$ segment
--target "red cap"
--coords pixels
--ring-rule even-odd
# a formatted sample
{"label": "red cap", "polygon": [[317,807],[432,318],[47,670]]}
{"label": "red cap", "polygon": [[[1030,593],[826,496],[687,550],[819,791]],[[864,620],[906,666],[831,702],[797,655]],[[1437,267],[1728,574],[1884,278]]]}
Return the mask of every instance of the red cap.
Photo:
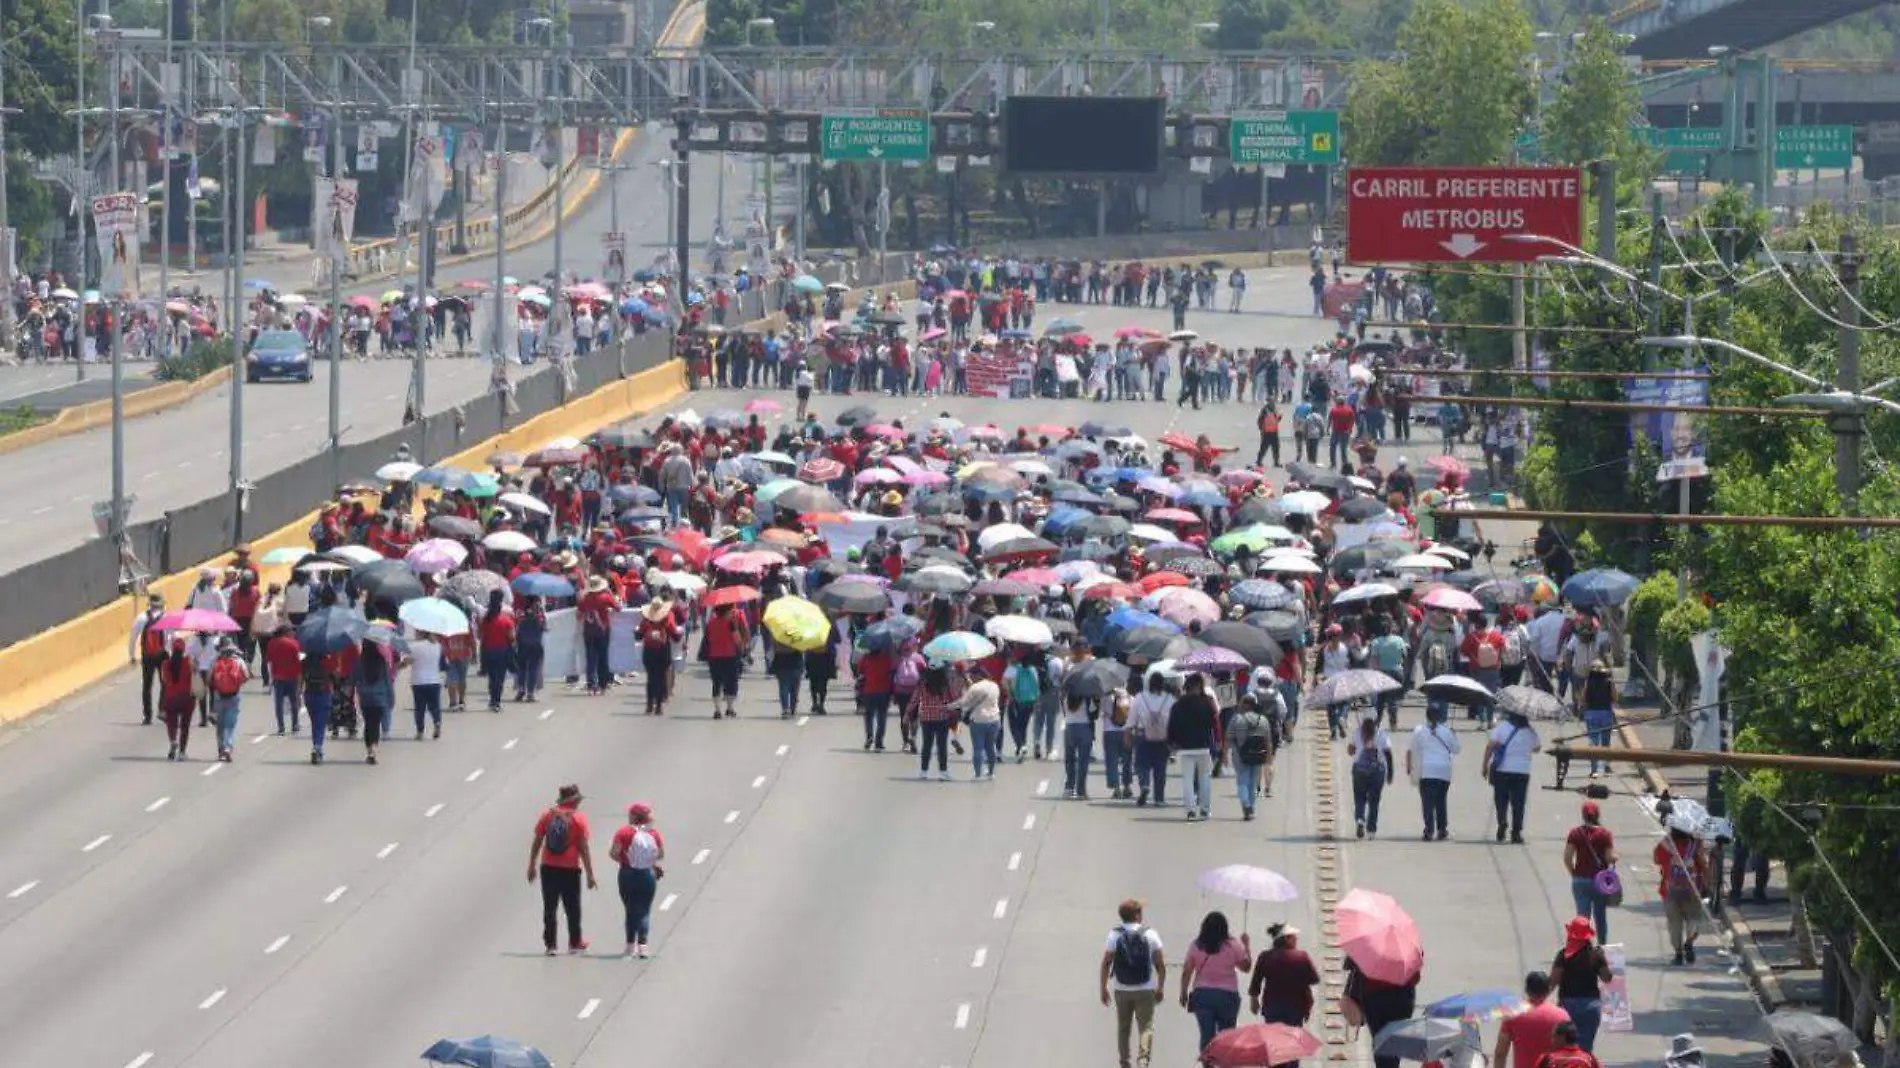
{"label": "red cap", "polygon": [[1600,814],[1600,809],[1597,803],[1593,801],[1584,801],[1581,810],[1584,818],[1593,820],[1599,818]]}
{"label": "red cap", "polygon": [[642,802],[635,802],[629,806],[628,812],[630,819],[637,821],[644,821],[650,819],[652,815],[652,810],[649,804]]}

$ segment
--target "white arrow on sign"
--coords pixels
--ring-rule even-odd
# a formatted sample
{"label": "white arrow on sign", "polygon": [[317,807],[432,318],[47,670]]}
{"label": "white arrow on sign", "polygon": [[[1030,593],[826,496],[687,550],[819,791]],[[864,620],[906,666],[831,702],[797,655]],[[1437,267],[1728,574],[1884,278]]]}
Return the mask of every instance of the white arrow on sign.
{"label": "white arrow on sign", "polygon": [[873,146],[867,150],[867,154],[874,158],[882,157],[883,153],[883,149],[877,146]]}
{"label": "white arrow on sign", "polygon": [[1808,166],[1813,166],[1815,162],[1814,154],[1810,153],[1803,157],[1804,163]]}
{"label": "white arrow on sign", "polygon": [[1485,243],[1477,240],[1473,235],[1465,234],[1455,234],[1449,241],[1440,242],[1442,246],[1460,259],[1468,258],[1484,247]]}

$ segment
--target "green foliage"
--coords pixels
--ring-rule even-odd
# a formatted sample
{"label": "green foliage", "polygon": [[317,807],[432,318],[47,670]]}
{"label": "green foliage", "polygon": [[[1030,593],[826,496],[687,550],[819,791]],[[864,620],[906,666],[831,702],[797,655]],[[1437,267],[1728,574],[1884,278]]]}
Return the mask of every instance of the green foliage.
{"label": "green foliage", "polygon": [[1419,0],[1403,22],[1398,41],[1400,59],[1360,62],[1347,102],[1345,137],[1356,163],[1380,164],[1483,165],[1504,159],[1535,103],[1530,57],[1533,40],[1530,20],[1520,0]]}
{"label": "green foliage", "polygon": [[13,408],[0,410],[0,436],[15,433],[47,422],[52,416],[48,413],[39,411],[31,404],[20,404]]}
{"label": "green foliage", "polygon": [[155,378],[162,381],[195,381],[223,367],[229,366],[232,361],[232,346],[229,338],[208,339],[198,339],[184,356],[161,361],[154,373]]}
{"label": "green foliage", "polygon": [[1671,605],[1657,618],[1653,644],[1660,667],[1674,678],[1682,680],[1696,679],[1698,670],[1692,650],[1691,639],[1709,630],[1713,622],[1713,614],[1701,600],[1692,598],[1675,601],[1675,580],[1666,575],[1657,575],[1648,581],[1653,582],[1660,578],[1666,581]]}
{"label": "green foliage", "polygon": [[1626,631],[1634,642],[1644,647],[1653,647],[1659,623],[1665,613],[1675,606],[1678,600],[1676,580],[1671,576],[1660,572],[1647,578],[1637,589],[1626,606]]}
{"label": "green foliage", "polygon": [[1621,42],[1600,18],[1587,20],[1564,65],[1562,78],[1542,116],[1542,150],[1549,160],[1578,163],[1609,157],[1617,159],[1620,167],[1628,155],[1632,165],[1649,154],[1633,135],[1632,124],[1643,114],[1640,93],[1624,67]]}

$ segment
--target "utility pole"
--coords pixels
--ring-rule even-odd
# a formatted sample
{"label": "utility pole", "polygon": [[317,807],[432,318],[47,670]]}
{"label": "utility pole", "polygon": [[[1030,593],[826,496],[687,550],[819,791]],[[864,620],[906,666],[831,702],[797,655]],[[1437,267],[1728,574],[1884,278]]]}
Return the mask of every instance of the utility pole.
{"label": "utility pole", "polygon": [[245,366],[246,356],[244,348],[248,326],[248,302],[244,296],[244,268],[247,225],[245,193],[248,112],[240,100],[234,110],[237,117],[235,139],[235,239],[232,243],[233,285],[235,301],[232,307],[230,442],[230,487],[238,507],[236,530],[241,538],[243,532],[242,501],[246,486],[243,463]]}
{"label": "utility pole", "polygon": [[[1660,296],[1663,255],[1663,242],[1667,235],[1665,228],[1669,225],[1663,214],[1663,200],[1661,192],[1651,192],[1648,274],[1650,300],[1649,305],[1648,328],[1650,336],[1659,336],[1662,331],[1662,305]],[[1654,370],[1657,364],[1655,349],[1644,348],[1644,370]]]}
{"label": "utility pole", "polygon": [[[12,272],[17,269],[14,259],[17,242],[10,240],[10,226],[8,208],[5,126],[7,111],[5,104],[5,72],[8,61],[4,54],[0,54],[0,242],[6,243],[0,249],[6,270],[0,273],[0,285],[6,286],[6,292],[0,295],[0,354],[12,354],[14,345],[13,299],[11,289],[13,278]],[[4,53],[4,46],[0,46],[0,53]]]}
{"label": "utility pole", "polygon": [[506,139],[507,133],[506,114],[504,110],[499,112],[496,145],[496,173],[494,186],[495,273],[492,293],[494,306],[493,319],[494,366],[491,381],[499,393],[504,425],[507,411],[507,360],[509,335],[504,322],[506,241],[505,237]]}
{"label": "utility pole", "polygon": [[550,295],[554,301],[564,301],[565,277],[564,267],[565,191],[562,169],[565,163],[565,111],[563,98],[565,75],[565,48],[555,48],[552,35],[557,29],[561,32],[563,45],[570,39],[568,25],[565,19],[559,24],[549,26],[550,58],[554,60],[554,67],[545,89],[554,107],[555,123],[552,131],[554,163],[553,172],[554,187],[553,282]]}
{"label": "utility pole", "polygon": [[886,267],[888,243],[888,231],[891,219],[887,163],[881,158],[878,164],[879,192],[877,206],[878,252],[877,280],[880,285],[886,281]]}
{"label": "utility pole", "polygon": [[684,308],[690,280],[690,151],[691,119],[684,113],[688,102],[683,98],[678,101],[679,115],[676,121],[676,156],[671,177],[675,186],[670,200],[676,202],[674,225],[676,288],[672,298],[680,309]]}
{"label": "utility pole", "polygon": [[76,213],[78,217],[78,267],[73,287],[79,296],[75,327],[76,349],[75,369],[76,381],[85,381],[86,310],[84,301],[85,283],[89,259],[87,225],[91,212],[87,177],[88,167],[85,138],[85,111],[86,23],[82,7],[78,24],[75,107],[76,125],[74,191]]}
{"label": "utility pole", "polygon": [[[806,203],[809,193],[806,177],[806,165],[802,155],[795,164],[795,182],[797,186],[797,196],[794,229],[794,243],[795,273],[803,272],[806,256]],[[951,244],[957,243],[953,238]]]}
{"label": "utility pole", "polygon": [[[344,355],[342,339],[345,310],[342,305],[341,290],[342,263],[337,261],[333,255],[328,265],[330,280],[331,334],[329,347],[331,356],[328,387],[328,428],[331,475],[330,483],[334,490],[343,483],[341,442],[342,426],[342,386]],[[332,179],[340,179],[344,169],[340,102],[331,117]],[[340,55],[333,63],[332,87],[340,87]],[[318,205],[317,210],[319,220],[326,206]]]}
{"label": "utility pole", "polygon": [[[1859,355],[1859,310],[1861,260],[1854,235],[1844,232],[1841,236],[1838,270],[1843,292],[1837,315],[1841,322],[1838,365],[1834,388],[1851,395],[1858,394],[1861,388],[1861,373]],[[1865,413],[1857,406],[1852,410],[1838,413],[1833,418],[1835,438],[1836,485],[1843,515],[1858,515],[1858,492],[1861,481],[1860,444]]]}
{"label": "utility pole", "polygon": [[[111,499],[112,517],[108,528],[115,545],[122,545],[126,507],[125,484],[125,454],[123,351],[123,328],[121,307],[113,305],[115,299],[123,301],[127,294],[101,292],[101,301],[109,320],[111,441]],[[111,54],[108,131],[112,192],[120,192],[123,183],[120,163],[119,136],[120,78],[118,74],[120,37],[115,31],[112,36],[113,50]],[[165,316],[163,292],[159,299],[159,314]],[[127,263],[126,272],[137,272],[137,263]],[[141,212],[135,212],[133,216],[135,226]]]}
{"label": "utility pole", "polygon": [[1617,230],[1616,185],[1616,168],[1614,159],[1606,158],[1594,162],[1597,184],[1597,255],[1605,261],[1616,263]]}

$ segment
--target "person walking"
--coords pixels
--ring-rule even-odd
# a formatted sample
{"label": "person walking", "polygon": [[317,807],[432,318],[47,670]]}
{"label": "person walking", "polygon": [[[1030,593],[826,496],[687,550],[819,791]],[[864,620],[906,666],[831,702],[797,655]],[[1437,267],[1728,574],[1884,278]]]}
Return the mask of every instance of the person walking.
{"label": "person walking", "polygon": [[219,641],[215,662],[209,673],[208,681],[216,726],[219,760],[228,763],[233,760],[236,732],[239,720],[242,686],[250,677],[250,672],[244,663],[241,651],[236,643],[227,637]]}
{"label": "person walking", "polygon": [[[1422,973],[1415,973],[1402,982],[1388,982],[1367,976],[1353,959],[1348,957],[1346,963],[1347,978],[1344,987],[1344,997],[1359,1005],[1367,1034],[1377,1035],[1386,1025],[1411,1018],[1415,1014],[1417,988]],[[1400,1058],[1374,1054],[1374,1068],[1399,1068]]]}
{"label": "person walking", "polygon": [[[1143,902],[1130,898],[1118,906],[1119,924],[1109,934],[1100,963],[1098,981],[1100,1002],[1106,1007],[1113,1006],[1116,1016],[1116,1041],[1120,1068],[1149,1068],[1152,1062],[1154,1009],[1165,984],[1166,970],[1164,947],[1160,936],[1143,923]],[[1134,1054],[1131,1058],[1131,1028],[1135,1034]]]}
{"label": "person walking", "polygon": [[1376,838],[1380,805],[1384,788],[1392,782],[1395,775],[1389,737],[1375,714],[1361,720],[1355,738],[1348,743],[1347,752],[1351,760],[1351,776],[1356,836],[1362,839],[1370,835]]}
{"label": "person walking", "polygon": [[277,736],[286,734],[285,720],[288,713],[289,733],[298,734],[300,723],[300,697],[303,653],[294,631],[286,622],[278,626],[264,646],[264,663],[269,677]]}
{"label": "person walking", "polygon": [[1542,971],[1532,971],[1526,975],[1523,987],[1527,1008],[1507,1018],[1501,1023],[1492,1064],[1498,1068],[1535,1068],[1538,1062],[1552,1047],[1556,1026],[1571,1021],[1568,1013],[1551,999],[1552,985],[1550,977]]}
{"label": "person walking", "polygon": [[1130,730],[1135,745],[1134,770],[1138,786],[1137,807],[1144,807],[1149,803],[1151,789],[1154,804],[1158,807],[1165,807],[1165,788],[1170,752],[1168,741],[1168,724],[1174,699],[1167,693],[1164,677],[1159,672],[1148,675],[1145,688],[1133,699]]}
{"label": "person walking", "polygon": [[924,672],[921,682],[912,699],[913,715],[918,725],[919,779],[928,779],[932,751],[936,753],[939,780],[948,781],[952,778],[948,768],[949,734],[957,716],[955,703],[961,695],[960,687],[949,665],[931,664]]}
{"label": "person walking", "polygon": [[641,650],[642,670],[645,676],[645,715],[664,716],[665,704],[671,691],[673,665],[672,648],[682,635],[670,597],[661,592],[641,608],[635,636]]}
{"label": "person walking", "polygon": [[503,589],[490,590],[486,608],[478,624],[480,663],[488,685],[488,710],[497,713],[502,712],[502,697],[512,661],[517,628],[514,614],[506,608]]}
{"label": "person walking", "polygon": [[[1591,746],[1607,747],[1610,743],[1611,733],[1616,723],[1615,687],[1609,662],[1601,657],[1590,664],[1578,691],[1578,703]],[[1607,769],[1607,764],[1593,758],[1590,762],[1589,779],[1598,779],[1601,768]]]}
{"label": "person walking", "polygon": [[[149,725],[154,722],[154,689],[160,671],[170,658],[166,652],[166,636],[155,624],[165,614],[164,599],[160,594],[151,594],[148,598],[147,609],[135,621],[131,637],[132,650],[141,667],[142,724]],[[162,693],[159,706],[162,713]]]}
{"label": "person walking", "polygon": [[377,632],[372,632],[372,636],[362,642],[355,668],[355,686],[366,748],[365,763],[372,766],[377,764],[377,747],[392,725],[394,698],[394,678],[396,671],[396,653],[383,641],[372,640]]}
{"label": "person walking", "polygon": [[328,736],[329,721],[336,697],[336,684],[326,663],[327,657],[307,654],[302,663],[302,679],[305,706],[309,719],[312,746],[310,762],[313,766],[323,764],[325,742]]}
{"label": "person walking", "polygon": [[1280,438],[1281,418],[1271,398],[1269,396],[1257,414],[1256,423],[1259,436],[1259,442],[1254,467],[1262,466],[1267,455],[1271,451],[1273,466],[1278,467],[1281,463],[1281,442]]}
{"label": "person walking", "polygon": [[1535,1068],[1602,1068],[1600,1061],[1590,1052],[1580,1046],[1580,1028],[1573,1022],[1560,1023],[1553,1029],[1552,1048],[1535,1062]]}
{"label": "person walking", "polygon": [[974,780],[994,780],[996,767],[999,760],[1003,727],[999,686],[984,675],[979,674],[956,702],[957,711],[970,728],[972,773]]}
{"label": "person walking", "polygon": [[581,633],[586,691],[591,697],[605,694],[612,681],[612,673],[609,666],[609,647],[613,618],[621,606],[620,600],[604,576],[596,575],[589,579],[576,611]]}
{"label": "person walking", "polygon": [[1461,752],[1462,744],[1455,731],[1445,724],[1446,711],[1442,706],[1428,707],[1425,722],[1414,728],[1405,761],[1407,774],[1416,781],[1420,795],[1424,828],[1422,837],[1424,841],[1448,840],[1448,798],[1457,755]]}
{"label": "person walking", "polygon": [[548,625],[547,615],[541,597],[533,595],[524,595],[517,606],[513,669],[516,681],[515,701],[520,702],[536,701],[543,684],[545,663],[545,637]]}
{"label": "person walking", "polygon": [[770,652],[769,669],[776,682],[781,719],[789,720],[794,717],[803,682],[805,657],[803,653],[776,640],[768,631],[765,639]]}
{"label": "person walking", "polygon": [[1249,1009],[1265,1022],[1302,1027],[1310,1017],[1314,1007],[1313,991],[1321,979],[1310,956],[1298,946],[1300,931],[1296,926],[1275,924],[1267,928],[1272,944],[1255,962],[1249,988]]}
{"label": "person walking", "polygon": [[629,806],[627,824],[616,830],[610,842],[609,858],[618,864],[618,889],[625,912],[626,957],[648,958],[651,932],[650,917],[659,879],[664,876],[665,844],[659,829],[654,825],[652,809],[648,804],[637,802]]}
{"label": "person walking", "polygon": [[[898,657],[904,654],[896,649],[880,648],[864,652],[855,663],[856,697],[863,725],[865,750],[882,749],[890,708],[894,698],[894,678]],[[914,665],[910,669],[919,677],[912,682],[912,693],[921,681],[922,669]],[[900,721],[909,703],[903,701],[900,706]],[[900,734],[904,730],[900,722]]]}
{"label": "person walking", "polygon": [[1571,877],[1571,887],[1577,915],[1593,918],[1599,941],[1607,941],[1609,937],[1607,918],[1610,901],[1599,884],[1604,880],[1602,873],[1609,870],[1620,897],[1620,878],[1614,874],[1618,858],[1612,833],[1601,824],[1600,808],[1595,801],[1585,801],[1581,808],[1581,823],[1571,829],[1566,838],[1564,864]]}
{"label": "person walking", "polygon": [[442,716],[442,662],[443,648],[434,634],[420,633],[409,645],[410,685],[414,710],[415,736],[418,741],[424,737],[425,722],[433,721],[433,739],[440,739]]}
{"label": "person walking", "polygon": [[1089,769],[1093,759],[1095,740],[1095,711],[1090,701],[1078,695],[1057,696],[1066,703],[1066,711],[1063,721],[1063,755],[1065,779],[1064,794],[1066,798],[1087,801]]}
{"label": "person walking", "polygon": [[831,682],[837,677],[842,638],[841,629],[834,620],[824,647],[806,654],[805,672],[811,705],[809,710],[812,715],[827,715],[826,703]]}
{"label": "person walking", "polygon": [[1708,890],[1710,861],[1704,844],[1692,834],[1678,827],[1671,827],[1665,837],[1653,850],[1652,859],[1661,873],[1660,892],[1663,901],[1669,942],[1674,952],[1672,964],[1695,963],[1695,944],[1703,911],[1703,899]]}
{"label": "person walking", "polygon": [[1482,772],[1491,783],[1496,820],[1496,842],[1506,841],[1507,825],[1512,844],[1523,844],[1523,823],[1534,754],[1541,752],[1541,739],[1526,717],[1507,712],[1502,722],[1492,729],[1483,756]]}
{"label": "person walking", "polygon": [[1180,760],[1183,801],[1187,821],[1206,820],[1210,816],[1213,755],[1218,746],[1218,711],[1212,698],[1206,694],[1204,676],[1196,674],[1187,676],[1183,695],[1172,705],[1168,720],[1168,743]]}
{"label": "person walking", "polygon": [[172,636],[169,651],[155,672],[159,688],[159,710],[163,717],[168,739],[168,761],[184,760],[197,699],[193,688],[200,683],[196,667],[187,654],[187,642],[182,636]]}
{"label": "person walking", "polygon": [[1576,1044],[1586,1052],[1592,1052],[1602,1015],[1601,1000],[1602,984],[1612,981],[1613,975],[1607,956],[1596,938],[1596,930],[1587,917],[1577,916],[1565,925],[1565,945],[1555,958],[1550,971],[1550,980],[1557,993],[1559,1004],[1577,1029]]}
{"label": "person walking", "polygon": [[542,940],[546,955],[556,955],[557,910],[565,912],[568,931],[568,951],[578,955],[589,946],[582,933],[582,877],[589,891],[596,888],[586,815],[579,808],[585,797],[576,784],[560,786],[555,804],[543,811],[536,822],[528,860],[527,879],[530,884],[540,880],[543,910]]}
{"label": "person walking", "polygon": [[1270,797],[1273,773],[1272,762],[1277,751],[1279,735],[1279,715],[1264,713],[1259,706],[1263,699],[1280,700],[1276,690],[1257,691],[1242,696],[1238,710],[1227,725],[1226,736],[1232,753],[1237,795],[1244,821],[1253,821],[1257,796],[1263,790]]}
{"label": "person walking", "polygon": [[1194,1015],[1199,1027],[1199,1047],[1203,1054],[1216,1035],[1237,1025],[1240,1006],[1238,974],[1251,971],[1253,964],[1249,935],[1243,931],[1238,939],[1231,937],[1227,917],[1221,911],[1211,911],[1204,917],[1199,932],[1184,957],[1179,984],[1179,1003]]}
{"label": "person walking", "polygon": [[708,664],[711,677],[713,714],[714,719],[736,717],[736,701],[743,657],[750,646],[750,635],[743,619],[728,602],[715,607],[712,615],[707,619],[702,640],[702,655]]}

